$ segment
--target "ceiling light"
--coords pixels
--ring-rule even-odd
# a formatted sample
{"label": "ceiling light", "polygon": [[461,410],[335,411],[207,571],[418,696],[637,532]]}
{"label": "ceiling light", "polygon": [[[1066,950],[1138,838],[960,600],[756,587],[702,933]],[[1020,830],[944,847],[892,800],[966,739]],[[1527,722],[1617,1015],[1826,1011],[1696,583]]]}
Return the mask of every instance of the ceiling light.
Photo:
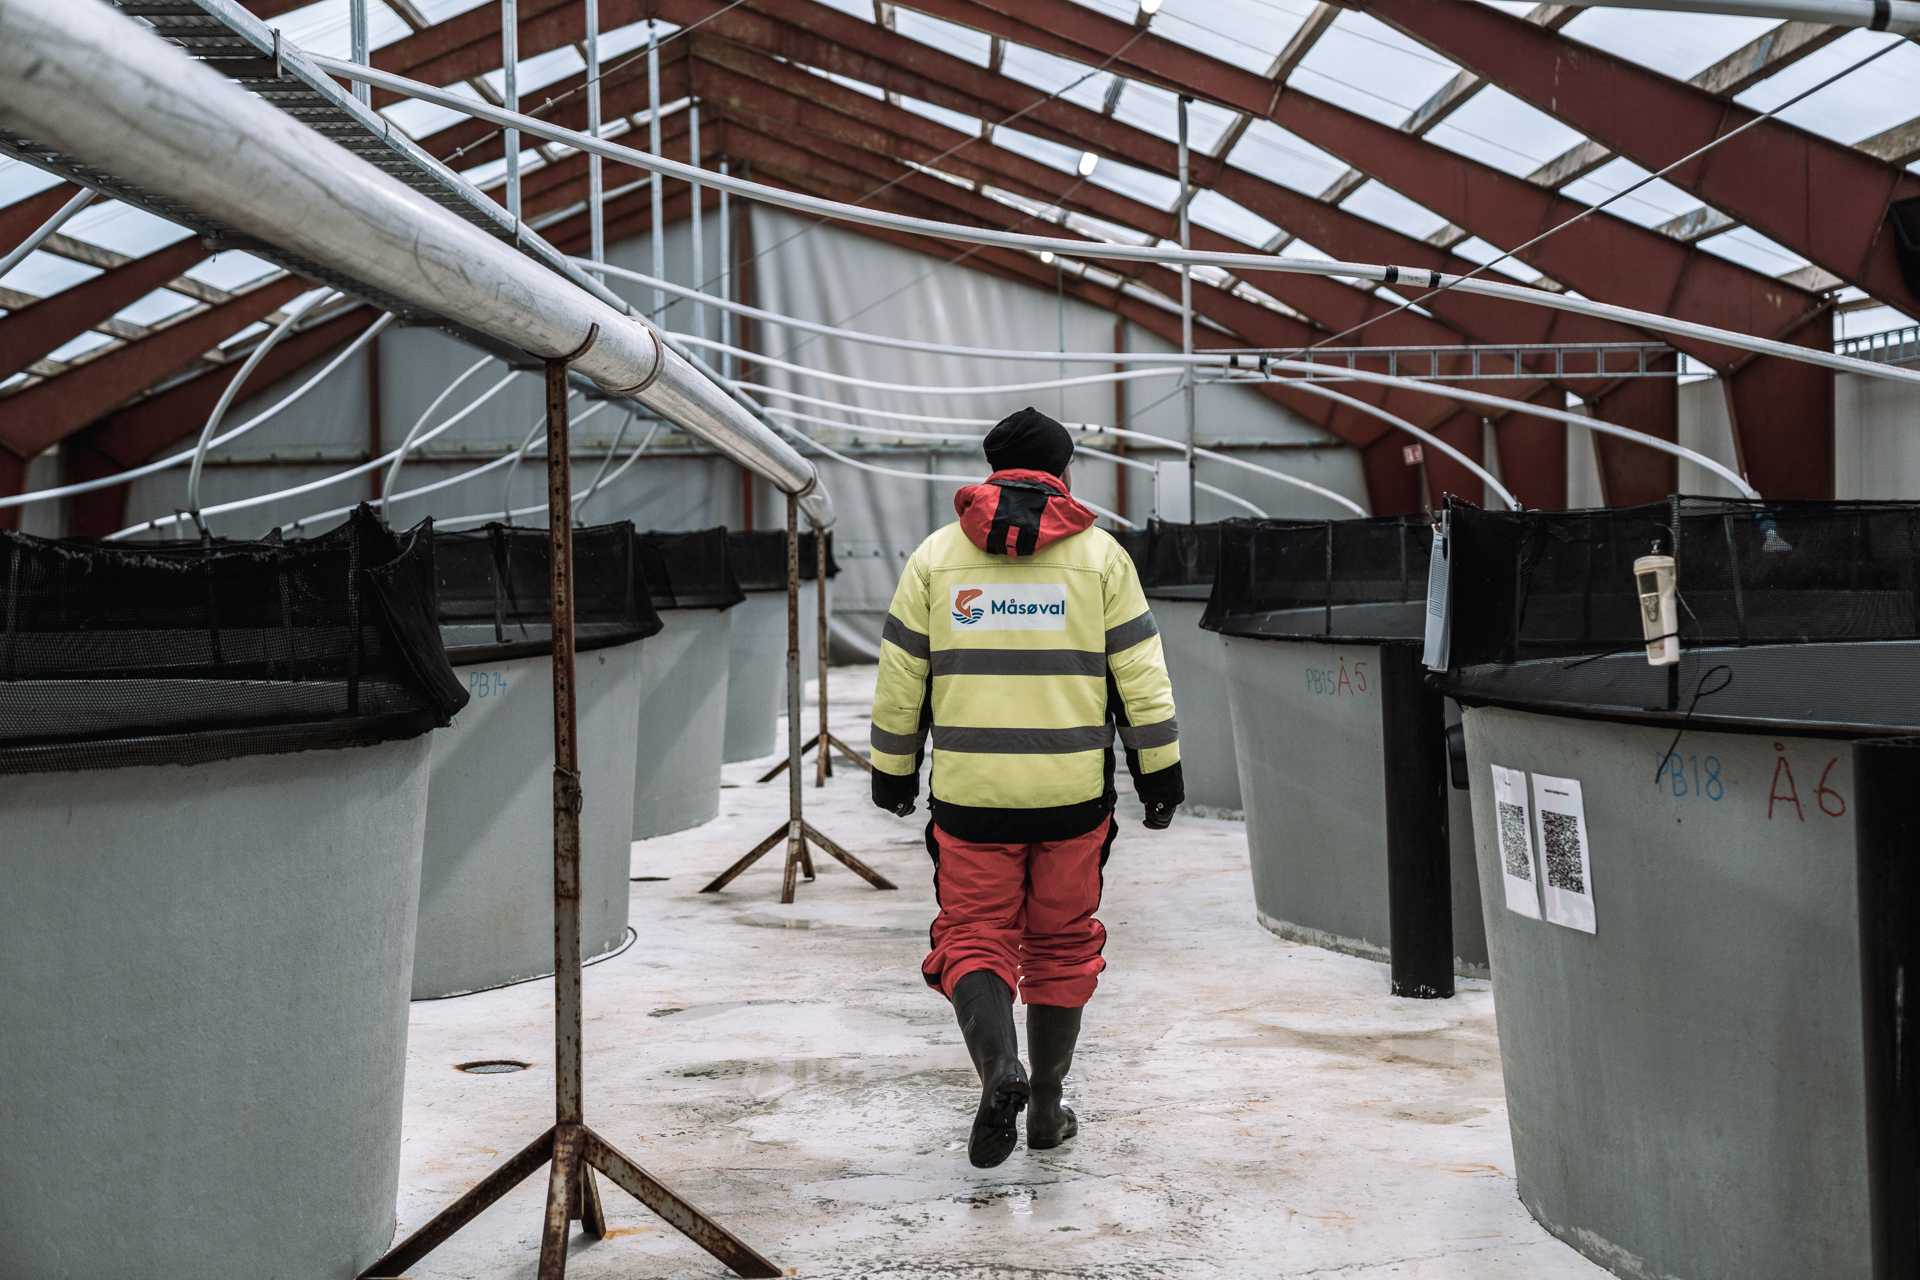
{"label": "ceiling light", "polygon": [[1151,17],[1160,9],[1162,0],[1140,0],[1139,10],[1143,16]]}
{"label": "ceiling light", "polygon": [[1100,158],[1090,151],[1084,151],[1080,157],[1077,168],[1080,177],[1089,177],[1094,172]]}
{"label": "ceiling light", "polygon": [[1051,264],[1054,260],[1054,254],[1049,251],[1042,251],[1040,255],[1040,259],[1043,264]]}

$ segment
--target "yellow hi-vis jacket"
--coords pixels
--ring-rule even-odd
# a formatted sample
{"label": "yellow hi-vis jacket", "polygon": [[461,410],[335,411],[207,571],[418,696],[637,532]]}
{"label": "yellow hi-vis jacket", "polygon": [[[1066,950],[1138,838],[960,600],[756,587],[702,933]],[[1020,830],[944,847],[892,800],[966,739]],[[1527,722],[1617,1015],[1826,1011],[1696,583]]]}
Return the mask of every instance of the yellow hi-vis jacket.
{"label": "yellow hi-vis jacket", "polygon": [[[1118,732],[1143,801],[1177,803],[1181,798],[1175,706],[1157,629],[1130,557],[1109,534],[1093,526],[1020,557],[990,553],[974,545],[957,521],[931,534],[908,559],[884,625],[870,739],[877,800],[888,787],[907,798],[917,795],[920,754],[931,734],[933,815],[940,827],[959,839],[1010,843],[1068,839],[1097,827],[1113,806],[1111,743]],[[1156,783],[1175,789],[1165,796],[1152,794]]]}

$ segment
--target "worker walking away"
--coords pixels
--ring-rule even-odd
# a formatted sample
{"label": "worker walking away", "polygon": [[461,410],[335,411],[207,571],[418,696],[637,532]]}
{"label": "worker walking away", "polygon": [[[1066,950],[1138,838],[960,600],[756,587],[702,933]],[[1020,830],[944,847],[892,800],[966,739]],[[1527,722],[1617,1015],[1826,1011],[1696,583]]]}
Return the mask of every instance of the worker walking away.
{"label": "worker walking away", "polygon": [[[1096,919],[1104,865],[1115,836],[1112,742],[1117,732],[1150,829],[1165,829],[1184,796],[1171,688],[1156,627],[1130,557],[1071,493],[1072,439],[1061,424],[1029,407],[1001,421],[984,439],[991,477],[956,493],[957,521],[931,534],[909,558],[885,622],[872,720],[873,799],[899,817],[913,813],[928,735],[933,750],[927,835],[939,907],[922,976],[950,999],[983,1087],[967,1150],[973,1166],[996,1167],[1015,1149],[1017,1116],[1027,1107],[1027,1146],[1048,1149],[1075,1135],[1078,1122],[1060,1100],[1086,1006],[1103,969],[1104,926]],[[1020,1063],[1012,1008],[1016,991],[1026,1008],[1031,1077]]]}

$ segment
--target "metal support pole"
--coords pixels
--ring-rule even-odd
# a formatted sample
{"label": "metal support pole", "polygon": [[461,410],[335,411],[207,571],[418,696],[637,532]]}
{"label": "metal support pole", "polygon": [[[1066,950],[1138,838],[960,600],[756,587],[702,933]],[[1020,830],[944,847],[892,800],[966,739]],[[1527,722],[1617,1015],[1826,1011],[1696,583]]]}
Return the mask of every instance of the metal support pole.
{"label": "metal support pole", "polygon": [[827,535],[826,531],[815,531],[816,561],[817,615],[817,696],[819,729],[816,744],[816,788],[823,788],[832,771],[830,757],[828,673],[829,624]]}
{"label": "metal support pole", "polygon": [[[656,23],[649,18],[647,65],[650,109],[649,118],[649,153],[657,157],[662,154],[660,100],[659,54]],[[650,175],[652,274],[657,279],[666,279],[664,234],[663,176],[657,171]],[[650,317],[657,323],[661,322],[666,305],[666,296],[663,290],[654,289]]]}
{"label": "metal support pole", "polygon": [[1867,1183],[1872,1280],[1910,1280],[1920,1274],[1920,1073],[1907,1068],[1905,1049],[1920,1031],[1920,1018],[1908,1016],[1907,978],[1920,978],[1920,814],[1911,799],[1920,789],[1920,738],[1867,740],[1853,744],[1854,810],[1865,1071]]}
{"label": "metal support pole", "polygon": [[[599,0],[585,0],[588,134],[598,138],[602,128],[601,77],[599,54]],[[603,160],[600,155],[589,152],[588,157],[588,186],[590,257],[595,262],[605,261]]]}
{"label": "metal support pole", "polygon": [[[798,499],[788,493],[786,526],[788,627],[785,660],[787,686],[788,758],[759,780],[765,783],[784,769],[788,774],[790,818],[700,891],[704,893],[718,892],[783,840],[786,846],[781,902],[788,905],[795,900],[796,877],[801,874],[811,883],[815,876],[809,845],[815,845],[882,891],[898,887],[804,820],[801,763],[804,747],[801,737],[802,688],[800,674]],[[814,534],[824,547],[824,530]],[[822,561],[821,582],[825,578]]]}
{"label": "metal support pole", "polygon": [[[350,41],[350,59],[357,64],[367,65],[370,57],[369,46],[367,0],[350,0],[349,11]],[[370,106],[371,86],[364,82],[355,81],[351,87],[352,95],[363,105]]]}
{"label": "metal support pole", "polygon": [[[723,185],[719,194],[719,217],[720,295],[724,301],[733,302],[732,230],[729,191]],[[728,346],[738,346],[734,339],[735,318],[731,310],[722,309],[720,317],[720,340]],[[734,358],[730,352],[721,356],[721,369],[723,377],[730,379],[734,377]],[[723,156],[719,163],[719,173],[723,178],[729,176],[729,161]]]}
{"label": "metal support pole", "polygon": [[[691,184],[691,252],[693,263],[689,281],[702,293],[707,290],[703,237],[702,187],[698,182]],[[690,165],[696,168],[703,167],[700,140],[700,114],[698,101],[689,104],[689,129]],[[692,305],[692,333],[705,338],[705,305],[696,300]]]}
{"label": "metal support pole", "polygon": [[557,1081],[556,1124],[575,1127],[582,1122],[581,997],[580,815],[582,806],[576,727],[569,408],[566,360],[549,360],[546,365],[546,438],[550,560],[553,727],[553,818],[556,1077]]}
{"label": "metal support pole", "polygon": [[[501,22],[503,73],[503,106],[506,111],[518,113],[517,72],[518,51],[517,46],[517,0],[501,0]],[[516,223],[516,237],[521,214],[521,184],[519,163],[520,134],[517,129],[507,128],[503,135],[506,162],[507,210]]]}
{"label": "metal support pole", "polygon": [[[1189,98],[1183,96],[1178,99],[1179,240],[1182,249],[1191,249],[1189,206],[1192,194],[1190,179]],[[1189,522],[1197,521],[1196,422],[1196,390],[1193,366],[1188,364],[1182,377],[1185,417],[1185,448],[1187,472]],[[1191,266],[1183,264],[1181,270],[1182,351],[1189,356],[1194,352]]]}
{"label": "metal support pole", "polygon": [[1391,990],[1394,996],[1421,999],[1447,998],[1454,994],[1454,980],[1446,728],[1442,694],[1426,686],[1419,644],[1391,643],[1380,646],[1379,663],[1386,821]]}
{"label": "metal support pole", "polygon": [[815,876],[803,834],[803,794],[799,764],[802,752],[801,727],[802,696],[800,653],[799,601],[800,597],[798,512],[798,499],[790,492],[786,497],[787,620],[786,684],[789,792],[790,808],[786,866],[784,872],[782,903],[791,903],[794,899],[796,873],[803,865],[807,880],[812,881]]}
{"label": "metal support pole", "polygon": [[568,359],[547,360],[545,386],[552,645],[554,1000],[555,1004],[555,1124],[365,1271],[359,1280],[398,1278],[545,1164],[550,1167],[536,1280],[564,1280],[571,1221],[580,1221],[586,1234],[599,1239],[606,1234],[605,1216],[592,1170],[597,1169],[739,1276],[772,1279],[786,1272],[616,1150],[585,1125],[582,1089],[582,1000],[580,822],[583,800],[580,782],[575,674]]}

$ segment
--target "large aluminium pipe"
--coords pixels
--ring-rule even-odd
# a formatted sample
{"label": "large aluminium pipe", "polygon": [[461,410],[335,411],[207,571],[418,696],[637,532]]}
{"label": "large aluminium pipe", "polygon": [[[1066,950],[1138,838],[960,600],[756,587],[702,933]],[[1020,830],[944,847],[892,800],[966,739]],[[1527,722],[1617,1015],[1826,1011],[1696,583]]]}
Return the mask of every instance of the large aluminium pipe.
{"label": "large aluminium pipe", "polygon": [[574,357],[573,367],[610,393],[634,399],[796,496],[817,528],[832,522],[832,508],[810,463],[663,343],[650,324],[628,316],[429,200],[177,50],[98,0],[0,0],[0,123],[288,251],[544,358]]}
{"label": "large aluminium pipe", "polygon": [[1574,7],[1614,7],[1758,17],[1781,22],[1796,21],[1889,32],[1906,36],[1920,35],[1920,0],[1570,0]]}

